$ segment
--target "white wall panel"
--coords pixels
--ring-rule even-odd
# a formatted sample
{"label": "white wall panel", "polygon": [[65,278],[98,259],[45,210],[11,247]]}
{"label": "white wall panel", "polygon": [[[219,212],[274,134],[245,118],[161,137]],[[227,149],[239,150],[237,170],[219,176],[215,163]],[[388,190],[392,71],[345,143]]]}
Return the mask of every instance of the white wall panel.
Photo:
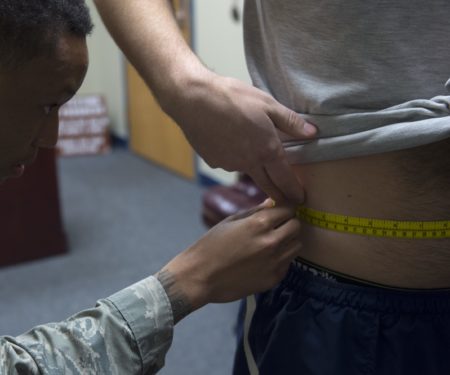
{"label": "white wall panel", "polygon": [[126,104],[126,91],[124,65],[124,59],[122,54],[110,36],[102,22],[92,0],[87,0],[93,22],[95,26],[93,34],[88,39],[88,44],[90,59],[90,64],[86,78],[80,90],[80,94],[95,94],[99,93],[105,96],[107,102],[109,115],[111,116],[111,129],[114,134],[122,138],[128,138],[128,128]]}
{"label": "white wall panel", "polygon": [[[219,74],[236,78],[246,82],[251,82],[250,78],[247,71],[244,52],[242,22],[236,23],[231,17],[231,9],[233,4],[236,3],[240,10],[242,19],[243,0],[239,1],[225,0],[194,0],[193,14],[194,20],[193,26],[194,42],[194,47],[196,52],[203,62],[211,69]],[[224,184],[232,184],[236,179],[236,174],[227,172],[220,169],[212,169],[201,159],[198,164],[198,169],[200,173]]]}

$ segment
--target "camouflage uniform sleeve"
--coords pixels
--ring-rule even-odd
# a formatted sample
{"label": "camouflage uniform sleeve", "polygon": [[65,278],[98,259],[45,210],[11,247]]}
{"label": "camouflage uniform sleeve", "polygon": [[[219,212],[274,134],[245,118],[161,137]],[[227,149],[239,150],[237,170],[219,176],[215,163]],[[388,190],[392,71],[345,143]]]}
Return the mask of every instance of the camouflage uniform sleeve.
{"label": "camouflage uniform sleeve", "polygon": [[0,374],[54,375],[58,374],[89,375],[118,374],[135,374],[144,375],[156,373],[164,364],[165,355],[171,344],[173,332],[173,318],[170,302],[162,286],[156,278],[149,277],[105,299],[98,301],[95,308],[83,311],[62,322],[38,326],[18,337],[0,337]]}

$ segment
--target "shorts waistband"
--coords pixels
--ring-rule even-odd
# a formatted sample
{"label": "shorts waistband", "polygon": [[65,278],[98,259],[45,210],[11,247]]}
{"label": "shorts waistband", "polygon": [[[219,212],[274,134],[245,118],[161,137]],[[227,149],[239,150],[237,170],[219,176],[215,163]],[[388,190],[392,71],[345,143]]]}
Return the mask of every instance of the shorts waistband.
{"label": "shorts waistband", "polygon": [[389,313],[422,314],[445,314],[450,313],[450,289],[436,290],[423,290],[391,289],[360,283],[350,279],[346,282],[341,276],[335,278],[333,274],[323,273],[325,271],[312,272],[298,263],[292,263],[286,277],[280,285],[281,291],[285,290],[293,294],[305,295],[327,303],[350,307],[361,310],[373,311]]}

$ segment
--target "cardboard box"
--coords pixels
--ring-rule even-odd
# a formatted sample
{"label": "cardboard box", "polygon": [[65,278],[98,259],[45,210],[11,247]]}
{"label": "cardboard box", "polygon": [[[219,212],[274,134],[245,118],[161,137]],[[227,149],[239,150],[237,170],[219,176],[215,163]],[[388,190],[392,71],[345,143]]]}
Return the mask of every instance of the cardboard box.
{"label": "cardboard box", "polygon": [[104,98],[99,95],[86,95],[82,96],[76,96],[60,108],[59,115],[59,139],[57,145],[58,155],[63,156],[90,155],[104,154],[109,152],[111,147],[109,128],[110,122]]}

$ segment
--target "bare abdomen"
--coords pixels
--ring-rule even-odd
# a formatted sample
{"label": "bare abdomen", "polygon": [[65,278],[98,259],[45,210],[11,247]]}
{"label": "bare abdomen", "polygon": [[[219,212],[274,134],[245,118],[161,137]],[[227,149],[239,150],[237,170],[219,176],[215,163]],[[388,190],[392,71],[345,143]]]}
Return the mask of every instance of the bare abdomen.
{"label": "bare abdomen", "polygon": [[[307,196],[306,205],[319,210],[344,215],[392,220],[450,220],[450,140],[418,148],[371,156],[305,165],[297,165],[293,167],[297,175],[304,184]],[[416,240],[370,237],[331,231],[303,224],[303,245],[302,258],[332,270],[365,280],[391,286],[407,288],[450,288],[450,239],[432,240]]]}

